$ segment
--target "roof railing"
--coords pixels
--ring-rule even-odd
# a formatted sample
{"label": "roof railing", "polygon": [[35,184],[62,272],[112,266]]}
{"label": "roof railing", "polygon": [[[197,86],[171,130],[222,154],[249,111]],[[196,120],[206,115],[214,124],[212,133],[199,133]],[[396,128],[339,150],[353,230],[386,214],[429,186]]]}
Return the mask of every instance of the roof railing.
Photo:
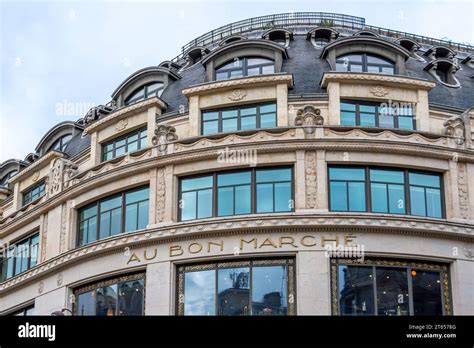
{"label": "roof railing", "polygon": [[408,37],[425,44],[436,45],[445,45],[460,51],[470,52],[474,50],[474,46],[468,44],[458,43],[446,40],[442,40],[395,30],[378,27],[365,24],[365,18],[335,13],[317,12],[296,12],[292,13],[283,13],[250,18],[225,25],[204,34],[189,42],[182,47],[181,54],[171,60],[176,63],[183,58],[185,53],[191,48],[197,46],[206,46],[220,41],[226,37],[236,34],[242,34],[259,30],[266,30],[274,28],[292,28],[290,27],[320,26],[346,28],[356,30],[369,29],[385,36],[397,38]]}

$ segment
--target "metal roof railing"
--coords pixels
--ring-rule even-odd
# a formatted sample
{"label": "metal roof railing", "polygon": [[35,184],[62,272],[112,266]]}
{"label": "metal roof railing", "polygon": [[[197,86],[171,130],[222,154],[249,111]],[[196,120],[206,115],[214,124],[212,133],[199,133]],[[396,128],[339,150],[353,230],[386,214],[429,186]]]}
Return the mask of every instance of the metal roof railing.
{"label": "metal roof railing", "polygon": [[431,38],[424,36],[373,26],[365,24],[365,19],[361,17],[333,13],[319,12],[296,12],[292,13],[283,13],[250,18],[225,25],[206,33],[189,42],[182,47],[181,52],[178,56],[172,59],[174,63],[183,58],[186,51],[195,46],[206,46],[220,41],[226,37],[237,34],[243,34],[254,31],[273,29],[271,28],[313,27],[317,26],[346,28],[356,30],[368,29],[385,36],[398,38],[405,37],[411,38],[421,43],[433,45],[444,45],[459,51],[469,52],[474,51],[474,47],[472,45]]}

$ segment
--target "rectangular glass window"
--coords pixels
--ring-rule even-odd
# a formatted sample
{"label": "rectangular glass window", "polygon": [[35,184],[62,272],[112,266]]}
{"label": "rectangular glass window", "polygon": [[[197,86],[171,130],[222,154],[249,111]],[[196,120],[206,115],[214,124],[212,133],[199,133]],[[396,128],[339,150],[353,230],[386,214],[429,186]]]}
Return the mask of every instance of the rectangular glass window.
{"label": "rectangular glass window", "polygon": [[111,196],[98,201],[80,209],[79,208],[78,232],[78,245],[80,246],[105,238],[125,232],[128,232],[146,228],[148,223],[149,209],[149,187],[135,189]]}
{"label": "rectangular glass window", "polygon": [[23,205],[29,204],[30,203],[38,199],[44,195],[45,193],[45,182],[42,182],[28,189],[23,192]]}
{"label": "rectangular glass window", "polygon": [[362,101],[346,101],[341,100],[340,107],[340,124],[344,126],[380,127],[385,128],[395,128],[413,130],[415,129],[414,113],[414,109],[411,104],[398,102],[391,103],[391,106],[387,106],[388,103],[377,103]]}
{"label": "rectangular glass window", "polygon": [[80,316],[126,316],[130,315],[139,316],[144,315],[144,294],[145,274],[136,274],[104,281],[89,285],[74,291],[76,299],[74,306],[74,314]]}
{"label": "rectangular glass window", "polygon": [[253,106],[247,106],[215,111],[203,111],[201,119],[201,131],[202,135],[225,132],[229,132],[241,130],[247,130],[265,128],[271,128],[276,127],[277,124],[276,103]]}
{"label": "rectangular glass window", "polygon": [[293,290],[295,285],[290,282],[290,274],[294,277],[294,260],[290,259],[273,259],[275,260],[241,261],[221,262],[214,264],[182,266],[178,267],[178,289],[182,289],[178,296],[184,300],[177,303],[178,315],[225,315],[229,316],[264,315],[285,315],[294,314],[295,308],[295,302],[287,300],[294,297]]}
{"label": "rectangular glass window", "polygon": [[360,265],[357,260],[332,259],[331,277],[337,277],[337,300],[333,309],[333,314],[346,315],[368,315],[391,316],[424,315],[450,315],[450,305],[443,307],[443,299],[449,299],[449,286],[443,287],[443,280],[448,281],[447,267],[443,265],[411,262],[383,260],[364,260],[364,265]]}
{"label": "rectangular glass window", "polygon": [[5,250],[4,254],[0,259],[0,281],[4,281],[7,279],[22,273],[36,266],[38,258],[39,237],[39,233],[37,232],[28,237],[11,245],[8,249]]}
{"label": "rectangular glass window", "polygon": [[343,168],[333,167],[329,169],[330,193],[330,209],[333,211],[366,211],[365,196],[365,170],[362,168]]}
{"label": "rectangular glass window", "polygon": [[106,161],[120,156],[126,153],[129,153],[147,147],[147,132],[146,128],[143,128],[132,132],[113,140],[102,145],[102,161]]}
{"label": "rectangular glass window", "polygon": [[[329,205],[331,211],[369,211],[377,213],[404,214],[443,218],[444,213],[441,183],[441,178],[440,174],[419,173],[407,170],[393,169],[382,169],[362,167],[357,168],[333,166],[329,168]],[[366,186],[370,193],[366,199]],[[409,185],[404,178],[409,177]],[[365,178],[366,169],[369,175]],[[411,202],[409,207],[407,201]]]}
{"label": "rectangular glass window", "polygon": [[[266,168],[232,172],[214,173],[209,175],[192,178],[180,178],[180,189],[179,208],[181,221],[217,216],[224,216],[256,213],[293,211],[292,168],[265,169]],[[215,213],[213,207],[217,208]]]}

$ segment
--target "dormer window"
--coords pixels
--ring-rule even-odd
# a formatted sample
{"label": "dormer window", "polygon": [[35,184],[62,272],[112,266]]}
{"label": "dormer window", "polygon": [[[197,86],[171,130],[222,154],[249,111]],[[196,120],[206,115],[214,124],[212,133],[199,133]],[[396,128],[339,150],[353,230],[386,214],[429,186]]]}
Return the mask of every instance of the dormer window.
{"label": "dormer window", "polygon": [[324,47],[329,43],[335,40],[336,40],[339,35],[339,33],[333,29],[332,28],[328,28],[318,27],[319,28],[315,28],[308,32],[307,36],[307,40],[310,40],[313,45],[318,48],[322,48]]}
{"label": "dormer window", "polygon": [[350,54],[344,55],[337,57],[336,64],[336,71],[362,72],[377,73],[388,74],[392,75],[395,74],[395,67],[394,63],[388,60],[381,57],[369,54],[363,53],[357,53],[355,54]]}
{"label": "dormer window", "polygon": [[446,59],[437,59],[430,62],[423,70],[427,71],[434,77],[442,84],[448,87],[460,87],[460,83],[454,75],[459,68],[458,66],[451,61]]}
{"label": "dormer window", "polygon": [[137,89],[125,100],[125,104],[128,105],[147,99],[151,97],[160,97],[162,92],[164,88],[164,84],[160,82],[153,82],[155,83],[148,84]]}
{"label": "dormer window", "polygon": [[17,169],[6,174],[0,181],[0,187],[8,187],[8,180],[15,175],[18,172]]}
{"label": "dormer window", "polygon": [[272,74],[275,72],[275,68],[274,61],[266,58],[256,57],[244,57],[242,58],[237,58],[221,65],[220,67],[216,69],[215,78],[217,80],[224,80],[237,77],[250,76],[265,74]]}
{"label": "dormer window", "polygon": [[293,33],[285,29],[271,29],[262,34],[262,38],[268,40],[275,42],[283,46],[288,47],[291,40],[293,40]]}
{"label": "dormer window", "polygon": [[72,138],[72,134],[68,134],[61,137],[54,142],[50,148],[49,151],[52,150],[59,151],[63,152],[68,144]]}

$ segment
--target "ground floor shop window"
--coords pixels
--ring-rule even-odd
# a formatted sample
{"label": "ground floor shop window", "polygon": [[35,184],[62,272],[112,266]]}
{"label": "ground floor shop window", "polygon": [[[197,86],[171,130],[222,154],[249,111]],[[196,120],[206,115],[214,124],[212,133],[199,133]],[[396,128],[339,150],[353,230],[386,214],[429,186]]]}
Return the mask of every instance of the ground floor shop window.
{"label": "ground floor shop window", "polygon": [[294,259],[270,259],[272,260],[233,261],[179,266],[178,271],[178,300],[177,309],[178,315],[230,315],[234,316],[245,315],[295,315],[296,297],[295,290]]}
{"label": "ground floor shop window", "polygon": [[431,263],[396,261],[374,259],[368,260],[332,259],[331,264],[332,310],[334,315],[369,315],[392,316],[421,315],[451,315],[451,311],[448,269],[447,265]]}
{"label": "ground floor shop window", "polygon": [[145,273],[136,274],[118,277],[95,283],[85,286],[74,291],[74,314],[80,316],[116,316],[139,315],[144,315],[144,295]]}

